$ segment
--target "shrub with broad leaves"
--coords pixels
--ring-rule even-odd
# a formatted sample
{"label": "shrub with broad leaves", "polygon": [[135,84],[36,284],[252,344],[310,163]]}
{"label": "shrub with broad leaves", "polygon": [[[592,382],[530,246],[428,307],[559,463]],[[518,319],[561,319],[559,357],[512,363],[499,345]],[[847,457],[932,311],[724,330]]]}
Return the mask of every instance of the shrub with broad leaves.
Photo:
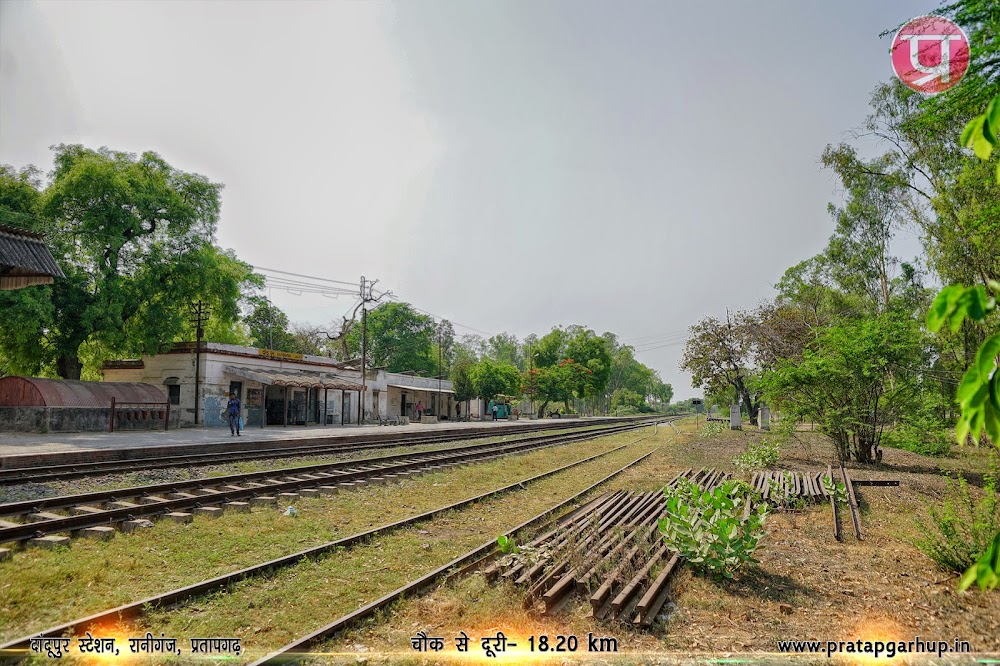
{"label": "shrub with broad leaves", "polygon": [[[765,503],[755,501],[756,495],[748,484],[739,481],[729,480],[709,491],[702,490],[694,482],[684,481],[665,491],[667,500],[666,513],[659,521],[659,529],[667,545],[676,551],[697,569],[719,577],[732,578],[735,571],[748,562],[756,562],[753,556],[763,535],[768,509]],[[752,506],[744,518],[744,513],[748,504]]]}

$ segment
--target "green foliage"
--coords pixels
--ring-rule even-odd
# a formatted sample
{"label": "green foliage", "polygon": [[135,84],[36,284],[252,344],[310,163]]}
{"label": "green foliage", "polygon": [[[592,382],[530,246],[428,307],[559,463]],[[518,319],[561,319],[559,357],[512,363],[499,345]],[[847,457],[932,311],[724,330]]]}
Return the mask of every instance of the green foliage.
{"label": "green foliage", "polygon": [[725,323],[710,316],[690,327],[680,367],[692,374],[692,387],[700,387],[710,396],[733,392],[749,416],[752,424],[756,425],[760,399],[753,364],[753,338],[752,331],[757,322],[754,316],[747,312],[738,312],[732,316],[728,315]]}
{"label": "green foliage", "polygon": [[760,442],[749,442],[746,451],[734,457],[733,462],[737,469],[745,473],[750,473],[774,466],[780,458],[780,450],[777,443],[763,438]]}
{"label": "green foliage", "polygon": [[66,378],[79,378],[83,370],[80,356],[83,345],[94,344],[120,357],[158,352],[186,333],[189,303],[203,299],[212,309],[214,320],[225,328],[238,325],[240,296],[261,283],[250,267],[212,244],[219,214],[221,186],[200,175],[178,171],[153,152],[138,155],[101,149],[96,151],[77,145],[56,145],[52,181],[43,191],[34,169],[15,173],[7,167],[0,171],[0,218],[47,234],[46,241],[66,276],[51,286],[0,293],[0,307],[15,325],[0,335],[0,357],[23,370],[55,373]]}
{"label": "green foliage", "polygon": [[936,419],[925,417],[919,417],[915,419],[900,423],[884,432],[882,442],[885,446],[910,451],[921,455],[932,456],[946,456],[951,450],[952,440],[947,430],[942,427],[940,422]]}
{"label": "green foliage", "polygon": [[249,331],[251,342],[254,347],[286,352],[295,352],[293,335],[289,331],[290,323],[286,314],[265,297],[256,296],[249,299],[251,309],[244,319]]}
{"label": "green foliage", "polygon": [[625,388],[618,388],[612,395],[611,402],[611,406],[613,410],[626,409],[631,409],[635,412],[639,411],[641,406],[645,404],[643,396],[636,392]]}
{"label": "green foliage", "polygon": [[753,501],[754,496],[748,484],[730,480],[710,491],[703,491],[694,483],[687,481],[681,482],[674,488],[665,491],[667,500],[666,515],[658,521],[659,530],[667,544],[698,569],[723,578],[732,578],[735,571],[747,562],[756,562],[753,555],[764,533],[764,525],[767,515],[767,504],[761,503],[743,519],[744,506]]}
{"label": "green foliage", "polygon": [[822,477],[822,481],[826,494],[834,497],[835,502],[839,504],[846,504],[848,501],[846,486],[842,483],[836,482],[828,475],[824,474]]}
{"label": "green foliage", "polygon": [[991,590],[996,588],[1000,582],[1000,541],[1000,532],[997,533],[993,540],[982,556],[963,574],[958,586],[958,591],[965,591],[975,582],[981,590]]}
{"label": "green foliage", "polygon": [[[974,118],[967,123],[960,137],[960,145],[965,148],[969,148],[982,160],[988,160],[991,156],[994,149],[998,143],[1000,134],[1000,94],[989,102],[985,113]],[[996,173],[997,182],[1000,183],[1000,164]]]}
{"label": "green foliage", "polygon": [[510,364],[495,362],[485,357],[469,369],[469,376],[477,396],[485,400],[490,400],[499,395],[519,395],[521,384],[521,377],[516,368]]}
{"label": "green foliage", "polygon": [[[400,372],[411,371],[428,375],[435,374],[438,365],[433,345],[437,330],[432,318],[418,312],[409,304],[400,302],[387,302],[379,305],[367,313],[367,358],[372,367],[384,367],[390,372]],[[360,358],[362,349],[362,325],[353,325],[347,335],[347,346],[351,355]]]}
{"label": "green foliage", "polygon": [[453,383],[453,388],[456,400],[461,401],[467,401],[476,397],[476,393],[475,386],[471,377],[471,369],[475,364],[472,359],[463,356],[456,359],[451,368],[450,377]]}
{"label": "green foliage", "polygon": [[[956,426],[956,438],[962,445],[971,434],[973,442],[978,443],[981,433],[986,432],[995,445],[1000,446],[1000,373],[996,372],[996,358],[1000,350],[1000,334],[994,334],[985,340],[977,352],[974,362],[968,367],[957,390],[956,399],[962,411]],[[952,331],[958,331],[966,317],[980,323],[986,319],[987,314],[996,309],[996,300],[983,286],[966,287],[959,285],[950,285],[939,293],[927,315],[927,327],[936,332],[947,322]],[[1000,284],[990,280],[988,287],[995,294],[1000,293]]]}
{"label": "green foliage", "polygon": [[961,572],[974,567],[979,556],[990,548],[993,536],[1000,528],[1000,500],[995,473],[986,477],[982,496],[978,498],[964,478],[949,479],[948,488],[941,504],[928,506],[929,519],[917,523],[921,535],[914,544],[940,566],[946,569]]}
{"label": "green foliage", "polygon": [[848,320],[828,326],[803,352],[801,359],[786,359],[764,377],[763,384],[769,403],[782,405],[783,415],[792,420],[815,422],[836,444],[841,460],[848,460],[853,455],[858,462],[870,463],[878,460],[882,433],[885,425],[898,421],[905,412],[919,404],[921,383],[918,368],[926,359],[926,342],[916,323],[910,318],[890,312],[866,319]]}
{"label": "green foliage", "polygon": [[779,509],[787,511],[801,511],[806,507],[805,501],[802,497],[790,494],[786,495],[782,493],[782,488],[786,488],[793,487],[794,483],[792,472],[785,470],[782,475],[782,482],[770,477],[767,482],[769,489],[769,499],[775,503]]}
{"label": "green foliage", "polygon": [[515,554],[521,551],[517,545],[514,539],[505,535],[500,535],[497,540],[498,548],[502,554]]}
{"label": "green foliage", "polygon": [[725,423],[717,421],[707,421],[701,429],[698,436],[703,439],[713,439],[729,429]]}

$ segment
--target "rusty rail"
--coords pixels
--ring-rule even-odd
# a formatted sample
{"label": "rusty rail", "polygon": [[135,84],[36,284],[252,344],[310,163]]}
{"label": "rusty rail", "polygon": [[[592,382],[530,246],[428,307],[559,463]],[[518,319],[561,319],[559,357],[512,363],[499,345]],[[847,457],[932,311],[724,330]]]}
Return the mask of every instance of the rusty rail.
{"label": "rusty rail", "polygon": [[619,491],[604,495],[583,508],[568,520],[529,543],[519,558],[502,558],[483,571],[488,580],[505,579],[526,589],[525,602],[526,607],[538,606],[546,613],[554,612],[570,599],[574,592],[582,594],[592,604],[591,616],[601,620],[613,619],[641,626],[649,626],[668,599],[668,585],[670,578],[684,560],[664,545],[659,535],[658,522],[665,511],[666,501],[663,490],[674,487],[685,478],[708,491],[729,479],[728,473],[704,468],[697,471],[689,469],[678,474],[660,490],[649,492]]}

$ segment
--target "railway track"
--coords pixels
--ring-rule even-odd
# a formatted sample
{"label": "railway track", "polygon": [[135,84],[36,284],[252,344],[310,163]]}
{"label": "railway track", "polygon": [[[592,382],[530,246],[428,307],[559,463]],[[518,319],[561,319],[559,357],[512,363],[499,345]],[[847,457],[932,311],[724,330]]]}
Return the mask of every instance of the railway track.
{"label": "railway track", "polygon": [[[363,532],[276,559],[78,619],[16,639],[0,646],[0,661],[27,657],[30,639],[40,637],[56,637],[98,630],[109,624],[134,619],[153,609],[175,605],[190,598],[226,588],[236,582],[299,564],[305,559],[315,559],[338,549],[349,547],[406,526],[416,524],[500,495],[525,489],[525,485],[622,450],[643,440],[647,436],[615,448],[469,498]],[[472,563],[495,547],[495,540],[490,541],[430,573],[322,628],[269,656],[264,661],[280,660],[282,655],[330,635],[347,624],[364,618],[399,598],[433,583],[455,566]],[[512,534],[546,519],[619,474],[652,455],[651,451],[638,457],[583,490],[508,532]],[[608,432],[588,433],[587,439],[607,436]],[[579,508],[558,519],[563,521],[576,514]],[[631,430],[642,426],[633,425],[622,429]]]}
{"label": "railway track", "polygon": [[[514,428],[492,429],[488,432],[477,430],[473,432],[455,432],[441,435],[409,436],[387,439],[380,438],[369,442],[330,442],[263,448],[259,442],[240,444],[254,448],[197,453],[144,456],[142,450],[131,450],[128,454],[136,457],[123,460],[85,462],[81,461],[65,464],[48,464],[43,467],[0,467],[0,486],[30,483],[44,483],[100,475],[182,467],[202,466],[252,460],[331,455],[402,446],[414,446],[568,428],[548,422]],[[616,425],[627,422],[644,422],[648,420],[626,419],[601,420],[600,424]],[[589,424],[583,428],[595,427]]]}
{"label": "railway track", "polygon": [[115,525],[130,532],[140,519],[161,516],[182,522],[190,522],[195,512],[211,516],[222,515],[226,510],[246,512],[254,505],[277,506],[280,502],[288,503],[303,495],[331,494],[369,484],[375,485],[401,479],[407,476],[534,450],[540,448],[576,442],[643,427],[648,423],[630,423],[566,434],[529,436],[509,443],[482,444],[413,454],[400,454],[311,465],[288,469],[239,474],[18,502],[0,505],[0,515],[28,522],[0,521],[0,543],[28,541],[33,545],[49,546],[67,543],[68,537],[55,535],[68,532],[87,537],[109,538],[115,534]]}

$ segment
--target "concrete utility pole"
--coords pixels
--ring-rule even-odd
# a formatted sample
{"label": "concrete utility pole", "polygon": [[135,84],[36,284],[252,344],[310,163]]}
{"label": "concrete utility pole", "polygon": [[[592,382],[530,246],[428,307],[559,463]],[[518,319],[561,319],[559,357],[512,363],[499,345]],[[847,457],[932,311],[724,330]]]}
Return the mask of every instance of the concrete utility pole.
{"label": "concrete utility pole", "polygon": [[196,326],[196,343],[195,354],[196,356],[194,410],[194,424],[198,426],[199,422],[198,412],[199,408],[200,380],[200,360],[201,344],[204,334],[203,326],[208,321],[210,314],[209,310],[200,299],[195,304],[191,306],[191,323]]}

